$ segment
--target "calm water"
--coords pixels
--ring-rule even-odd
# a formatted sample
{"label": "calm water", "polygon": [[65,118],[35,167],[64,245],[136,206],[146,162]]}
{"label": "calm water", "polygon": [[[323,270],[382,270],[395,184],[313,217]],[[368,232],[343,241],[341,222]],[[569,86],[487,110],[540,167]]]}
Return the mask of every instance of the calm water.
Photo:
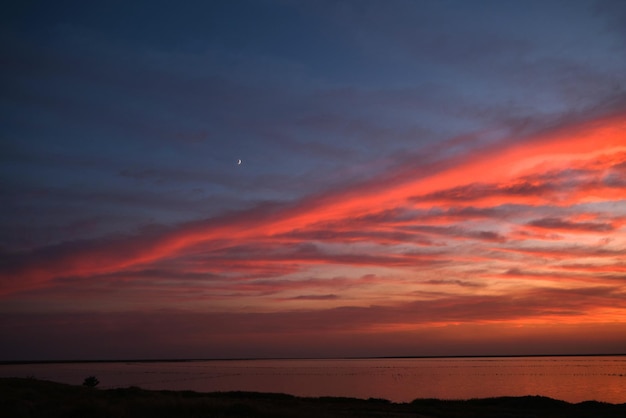
{"label": "calm water", "polygon": [[504,396],[541,395],[572,402],[595,400],[616,403],[626,403],[626,356],[604,357],[553,357],[394,359],[253,360],[133,363],[94,363],[19,365],[0,365],[0,377],[33,377],[79,385],[88,374],[97,376],[102,388],[137,386],[148,389],[161,389],[207,391],[229,391],[234,390],[288,393],[303,396],[342,396],[363,398],[376,397],[405,403],[417,398],[465,399]]}

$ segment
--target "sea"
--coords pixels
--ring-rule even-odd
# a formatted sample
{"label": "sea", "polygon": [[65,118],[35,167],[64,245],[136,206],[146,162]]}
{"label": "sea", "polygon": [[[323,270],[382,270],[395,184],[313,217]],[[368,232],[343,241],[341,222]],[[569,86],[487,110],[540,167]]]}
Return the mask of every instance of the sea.
{"label": "sea", "polygon": [[99,388],[137,387],[160,390],[187,390],[207,392],[224,391],[247,391],[281,393],[311,397],[330,396],[334,397],[381,398],[396,402],[409,402],[417,398],[466,399],[511,396],[539,395],[575,403],[591,400],[613,403],[626,403],[626,356],[547,356],[541,357],[406,358],[308,359],[207,360],[40,363],[0,364],[0,377],[30,377],[72,384],[81,384],[87,376],[96,376],[100,382]]}

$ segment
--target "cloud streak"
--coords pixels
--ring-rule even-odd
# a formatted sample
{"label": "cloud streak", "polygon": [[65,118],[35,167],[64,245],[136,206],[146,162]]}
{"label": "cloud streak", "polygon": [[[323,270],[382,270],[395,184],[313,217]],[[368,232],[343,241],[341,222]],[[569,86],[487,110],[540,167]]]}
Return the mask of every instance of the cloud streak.
{"label": "cloud streak", "polygon": [[[333,280],[319,292],[309,293],[333,269],[360,277],[371,271],[384,270],[396,280],[373,282],[352,293],[355,305],[363,305],[374,292],[385,289],[391,302],[406,300],[407,290],[417,292],[425,285],[450,285],[459,289],[474,289],[487,297],[506,285],[506,281],[487,284],[486,279],[495,277],[521,279],[530,290],[535,279],[565,288],[569,282],[604,283],[620,279],[624,273],[610,269],[624,252],[623,214],[611,212],[611,205],[623,203],[624,188],[595,180],[621,169],[626,157],[619,134],[624,128],[622,118],[611,118],[562,129],[482,151],[477,163],[475,155],[436,162],[428,169],[403,165],[379,179],[306,197],[294,202],[261,205],[245,211],[227,213],[213,218],[150,231],[142,234],[60,244],[28,252],[5,255],[1,270],[3,297],[58,286],[62,278],[73,278],[76,286],[107,277],[123,277],[130,289],[141,276],[156,282],[184,283],[193,279],[195,288],[223,295],[272,295],[286,301],[337,302]],[[584,201],[597,205],[599,213],[588,213],[577,210],[581,188],[586,192]],[[574,257],[587,263],[584,268],[563,272],[560,265]],[[565,234],[585,235],[584,243],[573,245],[559,242]],[[569,151],[555,162],[553,154],[567,136]],[[479,167],[490,164],[489,178],[500,178],[501,183],[476,183],[487,175]],[[552,215],[566,210],[567,218]],[[474,308],[467,306],[469,322]],[[554,202],[554,195],[568,195]],[[311,282],[311,273],[321,278]],[[595,141],[592,148],[587,144],[592,137]],[[470,265],[479,274],[467,271]],[[594,276],[593,270],[604,272]]]}
{"label": "cloud streak", "polygon": [[[606,330],[599,352],[623,343],[626,308],[623,304],[626,244],[626,68],[615,18],[624,8],[604,2],[598,9],[580,1],[566,9],[549,1],[531,8],[513,4],[425,4],[348,1],[312,4],[268,0],[245,5],[205,3],[192,16],[188,8],[151,7],[152,15],[136,19],[143,6],[97,12],[79,7],[63,10],[51,6],[6,11],[0,36],[0,51],[6,58],[2,90],[0,178],[0,310],[3,327],[32,348],[37,322],[52,335],[76,339],[100,325],[122,339],[141,331],[173,353],[209,350],[207,340],[222,345],[214,353],[239,352],[258,343],[265,353],[298,352],[289,336],[304,336],[298,349],[339,353],[321,346],[326,334],[336,346],[349,347],[351,337],[383,356],[380,335],[387,336],[399,353],[428,340],[431,353],[446,345],[485,347],[491,331],[515,341],[550,339],[561,326],[569,332],[567,340],[581,342],[575,332],[596,324]],[[180,333],[180,345],[165,341],[158,320]],[[82,331],[62,331],[63,323]],[[112,344],[111,353],[125,350]]]}

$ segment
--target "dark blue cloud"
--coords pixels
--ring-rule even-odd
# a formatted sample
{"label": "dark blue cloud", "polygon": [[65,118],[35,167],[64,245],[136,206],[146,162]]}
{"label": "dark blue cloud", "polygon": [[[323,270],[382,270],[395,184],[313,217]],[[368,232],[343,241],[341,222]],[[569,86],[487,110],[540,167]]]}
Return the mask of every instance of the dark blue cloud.
{"label": "dark blue cloud", "polygon": [[[145,288],[177,289],[187,302],[201,286],[177,288],[175,284],[206,281],[224,286],[197,292],[211,301],[254,295],[270,295],[285,303],[344,304],[344,289],[310,285],[347,272],[327,272],[336,267],[362,277],[383,265],[434,275],[417,282],[441,289],[483,291],[479,281],[459,264],[442,279],[434,272],[459,253],[461,263],[480,263],[483,257],[497,259],[498,272],[541,273],[536,265],[515,271],[515,261],[597,256],[612,259],[623,253],[619,239],[612,244],[597,234],[616,235],[623,229],[619,192],[624,186],[624,157],[613,148],[577,167],[557,167],[521,176],[511,183],[488,177],[492,168],[485,162],[484,178],[466,178],[478,171],[462,171],[439,187],[428,179],[464,163],[558,131],[573,135],[586,122],[625,112],[626,104],[625,7],[620,1],[467,1],[283,0],[83,2],[13,1],[0,16],[0,274],[14,291],[48,285],[67,300],[103,285],[109,294]],[[408,303],[402,308],[342,308],[318,318],[367,315],[358,325],[377,322],[379,314],[393,319],[426,309],[433,318],[463,319],[465,310],[477,308],[476,321],[492,317],[493,310],[505,320],[543,312],[544,305],[518,306],[519,316],[496,297],[475,297],[447,305]],[[556,242],[569,233],[590,235],[584,246]],[[590,189],[611,201],[587,202],[579,197]],[[558,307],[567,315],[579,314],[574,302]],[[569,294],[544,291],[538,295],[562,299]],[[570,197],[569,208],[553,202]],[[378,207],[378,194],[388,199]]]}

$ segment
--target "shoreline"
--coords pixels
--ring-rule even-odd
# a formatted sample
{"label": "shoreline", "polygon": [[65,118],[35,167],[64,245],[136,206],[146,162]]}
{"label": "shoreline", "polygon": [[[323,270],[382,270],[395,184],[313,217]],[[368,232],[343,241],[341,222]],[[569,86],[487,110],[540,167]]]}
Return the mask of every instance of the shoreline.
{"label": "shoreline", "polygon": [[259,361],[266,360],[270,361],[279,360],[283,361],[312,360],[351,360],[386,359],[447,359],[514,358],[580,357],[625,357],[626,353],[613,354],[609,353],[607,354],[542,354],[484,355],[461,355],[439,356],[376,356],[344,357],[262,357],[236,358],[184,358],[178,359],[174,358],[152,359],[60,359],[38,360],[0,360],[0,365],[43,364],[69,364],[92,363],[173,363],[196,362],[241,361]]}
{"label": "shoreline", "polygon": [[6,416],[27,418],[72,416],[147,417],[175,416],[180,417],[197,416],[238,417],[356,417],[360,416],[377,417],[396,417],[417,416],[425,418],[434,417],[463,417],[467,416],[496,417],[504,416],[515,417],[531,416],[540,417],[626,417],[626,403],[618,404],[594,401],[572,403],[541,396],[501,397],[463,400],[418,399],[405,403],[397,403],[382,399],[364,399],[340,397],[302,397],[279,393],[245,392],[207,392],[156,390],[149,390],[133,387],[110,389],[99,389],[28,378],[0,378],[0,403]]}

